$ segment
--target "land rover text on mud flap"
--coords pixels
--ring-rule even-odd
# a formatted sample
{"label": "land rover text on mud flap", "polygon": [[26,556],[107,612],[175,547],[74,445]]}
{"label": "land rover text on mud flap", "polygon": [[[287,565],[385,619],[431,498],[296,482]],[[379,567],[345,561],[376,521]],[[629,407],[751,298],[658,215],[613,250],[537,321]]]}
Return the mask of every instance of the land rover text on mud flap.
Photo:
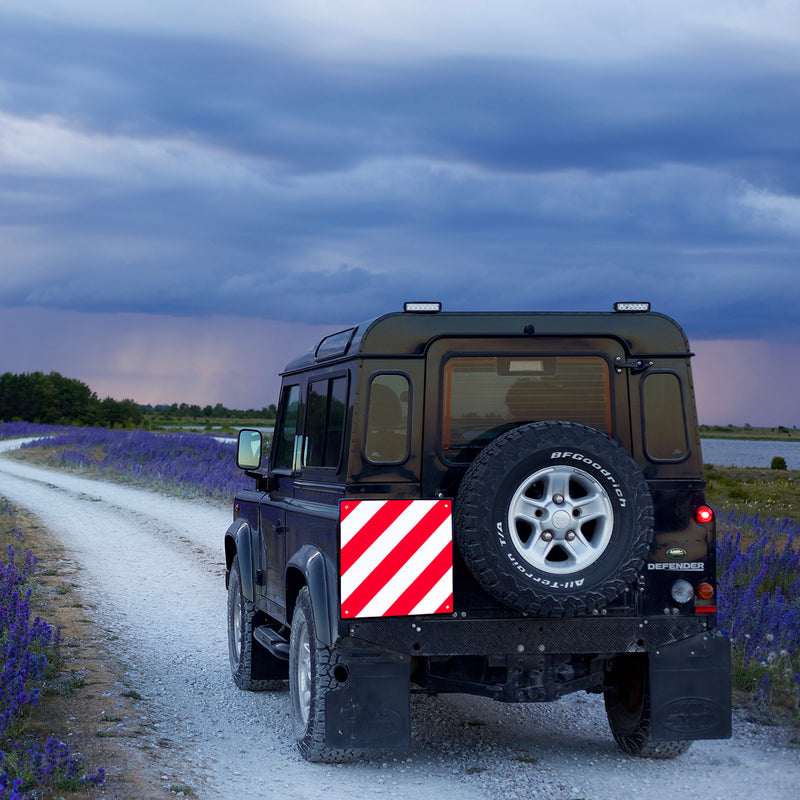
{"label": "land rover text on mud flap", "polygon": [[551,701],[576,690],[603,694],[611,733],[624,752],[638,756],[673,757],[698,739],[730,737],[730,645],[716,629],[715,519],[706,503],[688,343],[677,323],[639,303],[619,303],[608,313],[442,313],[438,304],[407,304],[405,309],[329,335],[285,367],[272,445],[262,470],[262,434],[246,429],[239,436],[238,463],[256,483],[235,495],[233,521],[225,535],[229,654],[234,681],[242,689],[266,690],[287,677],[296,741],[302,755],[310,761],[337,760],[357,749],[410,745],[410,691],[469,693],[507,702]]}

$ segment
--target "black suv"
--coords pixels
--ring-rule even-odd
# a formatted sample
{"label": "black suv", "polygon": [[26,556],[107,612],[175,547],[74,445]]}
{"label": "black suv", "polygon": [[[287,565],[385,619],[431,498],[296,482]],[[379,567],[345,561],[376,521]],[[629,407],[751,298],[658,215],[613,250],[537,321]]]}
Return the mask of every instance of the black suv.
{"label": "black suv", "polygon": [[438,304],[421,303],[332,334],[285,367],[272,446],[262,472],[262,434],[246,429],[239,436],[238,463],[255,481],[254,489],[238,492],[225,540],[230,663],[236,684],[245,690],[269,689],[287,676],[296,738],[302,756],[311,761],[337,760],[355,749],[409,746],[411,685],[419,691],[469,693],[507,702],[551,701],[573,691],[603,692],[611,732],[623,751],[637,756],[671,757],[684,751],[694,739],[730,737],[730,645],[716,630],[715,516],[706,501],[687,338],[675,322],[640,303],[619,303],[608,313],[442,313]]}

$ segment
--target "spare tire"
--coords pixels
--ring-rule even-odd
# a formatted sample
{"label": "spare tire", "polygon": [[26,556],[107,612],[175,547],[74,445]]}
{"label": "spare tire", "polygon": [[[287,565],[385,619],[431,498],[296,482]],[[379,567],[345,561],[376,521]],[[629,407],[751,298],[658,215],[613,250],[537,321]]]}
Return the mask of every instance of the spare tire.
{"label": "spare tire", "polygon": [[653,507],[647,483],[632,458],[619,444],[598,430],[574,423],[546,421],[522,425],[499,436],[482,450],[466,472],[459,489],[454,522],[456,541],[464,562],[479,584],[498,601],[521,612],[556,617],[591,613],[607,605],[635,581],[649,551],[653,535]]}

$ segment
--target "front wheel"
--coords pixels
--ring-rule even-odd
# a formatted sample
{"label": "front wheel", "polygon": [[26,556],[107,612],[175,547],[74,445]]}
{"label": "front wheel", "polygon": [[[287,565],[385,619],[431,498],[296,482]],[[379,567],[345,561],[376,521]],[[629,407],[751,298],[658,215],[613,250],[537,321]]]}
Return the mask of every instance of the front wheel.
{"label": "front wheel", "polygon": [[651,739],[651,709],[647,661],[639,656],[626,660],[612,672],[610,678],[614,688],[605,691],[604,695],[606,712],[612,735],[622,751],[633,756],[650,758],[671,759],[687,751],[692,741],[655,741]]}

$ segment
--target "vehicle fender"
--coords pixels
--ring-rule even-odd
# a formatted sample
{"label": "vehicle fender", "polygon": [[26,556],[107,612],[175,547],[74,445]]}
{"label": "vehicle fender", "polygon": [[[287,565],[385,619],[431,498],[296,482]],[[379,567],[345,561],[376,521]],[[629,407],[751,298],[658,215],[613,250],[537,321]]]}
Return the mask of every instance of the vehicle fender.
{"label": "vehicle fender", "polygon": [[320,641],[328,646],[333,646],[338,636],[338,621],[339,617],[338,598],[338,585],[335,566],[329,557],[317,548],[306,544],[290,558],[287,564],[287,599],[289,606],[289,616],[293,613],[295,597],[301,585],[306,585],[309,591],[317,636]]}
{"label": "vehicle fender", "polygon": [[255,597],[254,587],[255,583],[254,578],[253,548],[252,544],[253,538],[250,526],[246,520],[239,518],[227,529],[225,536],[226,576],[226,589],[234,556],[238,555],[241,574],[241,586],[243,596],[250,601],[254,601]]}

